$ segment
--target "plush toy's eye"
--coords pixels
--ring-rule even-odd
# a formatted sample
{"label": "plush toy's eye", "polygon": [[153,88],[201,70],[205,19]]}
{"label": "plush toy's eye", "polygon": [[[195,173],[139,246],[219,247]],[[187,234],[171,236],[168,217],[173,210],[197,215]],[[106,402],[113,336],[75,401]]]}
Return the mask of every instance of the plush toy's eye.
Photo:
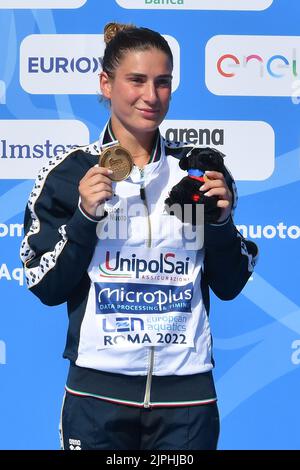
{"label": "plush toy's eye", "polygon": [[192,199],[194,202],[198,202],[200,199],[200,195],[198,194],[194,194],[192,195]]}

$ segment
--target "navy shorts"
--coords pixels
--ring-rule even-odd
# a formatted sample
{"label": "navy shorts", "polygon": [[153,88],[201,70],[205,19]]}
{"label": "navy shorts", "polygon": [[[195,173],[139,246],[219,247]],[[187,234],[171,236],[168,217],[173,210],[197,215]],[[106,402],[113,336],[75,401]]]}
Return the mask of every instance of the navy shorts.
{"label": "navy shorts", "polygon": [[108,402],[94,397],[73,395],[67,392],[65,396],[62,411],[60,427],[61,441],[62,448],[66,450],[148,450],[216,450],[219,433],[219,416],[217,404],[213,403],[194,406],[148,408],[141,408]]}

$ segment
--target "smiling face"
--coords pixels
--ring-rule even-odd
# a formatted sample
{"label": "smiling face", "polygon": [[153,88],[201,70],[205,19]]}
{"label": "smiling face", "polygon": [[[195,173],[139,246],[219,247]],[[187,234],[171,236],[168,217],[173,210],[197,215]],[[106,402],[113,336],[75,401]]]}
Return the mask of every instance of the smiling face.
{"label": "smiling face", "polygon": [[172,65],[167,55],[163,52],[157,49],[152,48],[144,51],[128,51],[125,55],[116,69],[113,78],[109,78],[105,72],[100,73],[100,84],[102,93],[104,97],[110,100],[111,104],[111,115],[113,127],[117,127],[121,126],[131,133],[140,136],[145,133],[153,133],[163,120],[168,110],[171,93]]}

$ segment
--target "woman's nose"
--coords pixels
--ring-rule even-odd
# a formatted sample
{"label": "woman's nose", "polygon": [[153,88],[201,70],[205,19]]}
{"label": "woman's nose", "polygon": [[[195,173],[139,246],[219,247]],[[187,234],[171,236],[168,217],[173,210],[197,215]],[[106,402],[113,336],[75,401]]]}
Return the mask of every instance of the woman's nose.
{"label": "woman's nose", "polygon": [[143,96],[145,101],[149,102],[154,103],[157,101],[157,94],[155,84],[152,82],[150,81],[145,84],[144,92]]}

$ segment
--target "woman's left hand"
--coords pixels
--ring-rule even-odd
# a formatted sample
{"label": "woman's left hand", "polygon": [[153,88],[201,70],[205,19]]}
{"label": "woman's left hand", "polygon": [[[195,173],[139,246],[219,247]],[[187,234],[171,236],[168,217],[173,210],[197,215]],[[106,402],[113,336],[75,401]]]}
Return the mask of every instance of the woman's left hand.
{"label": "woman's left hand", "polygon": [[221,215],[217,222],[222,222],[227,219],[231,212],[232,204],[232,194],[228,187],[223,174],[221,172],[213,171],[206,171],[204,177],[205,183],[200,187],[201,191],[205,191],[205,196],[209,197],[212,196],[217,196],[219,199],[216,205],[221,208]]}

